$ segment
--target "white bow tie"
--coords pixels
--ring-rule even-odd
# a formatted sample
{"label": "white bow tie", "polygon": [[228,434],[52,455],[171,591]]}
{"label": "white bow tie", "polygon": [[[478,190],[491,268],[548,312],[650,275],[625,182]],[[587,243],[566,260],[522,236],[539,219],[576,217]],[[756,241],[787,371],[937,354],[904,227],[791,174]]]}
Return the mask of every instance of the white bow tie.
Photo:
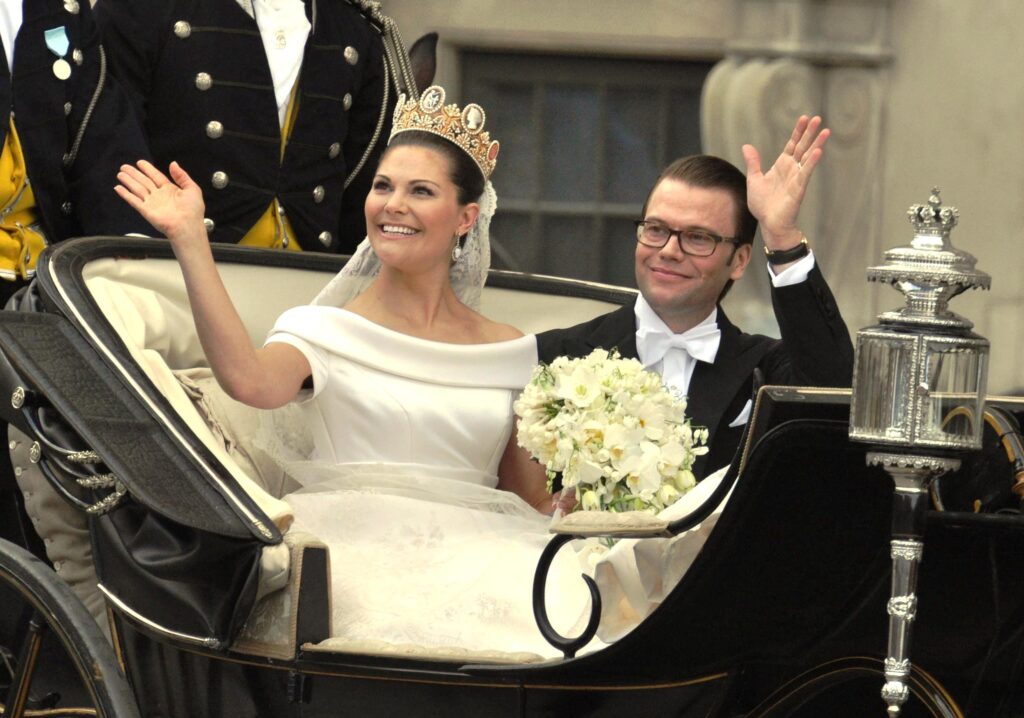
{"label": "white bow tie", "polygon": [[674,334],[662,329],[643,329],[637,336],[638,352],[644,359],[645,365],[650,366],[662,360],[670,348],[682,349],[696,360],[713,363],[720,344],[721,332],[716,324],[702,324],[681,334]]}

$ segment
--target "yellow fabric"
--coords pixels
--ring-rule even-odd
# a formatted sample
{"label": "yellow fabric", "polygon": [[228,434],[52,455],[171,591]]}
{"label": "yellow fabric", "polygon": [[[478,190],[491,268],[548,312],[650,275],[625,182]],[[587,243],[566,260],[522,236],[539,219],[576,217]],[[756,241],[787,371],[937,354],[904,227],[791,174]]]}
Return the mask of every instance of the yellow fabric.
{"label": "yellow fabric", "polygon": [[[293,251],[302,251],[297,242],[289,220],[282,212],[278,198],[275,197],[268,208],[241,240],[239,244],[246,246],[252,246],[278,249],[282,248]],[[298,103],[295,87],[293,87],[289,107],[282,130],[282,136],[280,156],[283,161],[285,149],[293,127]],[[288,243],[283,241],[288,237]]]}
{"label": "yellow fabric", "polygon": [[0,157],[0,226],[0,278],[8,280],[27,279],[33,275],[39,254],[46,245],[45,237],[38,231],[39,215],[31,186],[27,180],[26,167],[19,138],[12,119],[9,124],[9,132]]}

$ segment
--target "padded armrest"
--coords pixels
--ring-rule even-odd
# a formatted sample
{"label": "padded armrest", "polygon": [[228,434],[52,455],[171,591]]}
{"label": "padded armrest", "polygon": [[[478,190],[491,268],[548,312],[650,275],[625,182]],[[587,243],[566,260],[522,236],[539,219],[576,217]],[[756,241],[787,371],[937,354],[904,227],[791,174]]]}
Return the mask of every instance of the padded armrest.
{"label": "padded armrest", "polygon": [[669,522],[645,511],[618,512],[590,511],[575,511],[554,522],[550,529],[551,533],[587,537],[641,538],[658,537],[667,537],[671,535],[668,530]]}
{"label": "padded armrest", "polygon": [[287,660],[295,659],[298,646],[313,641],[323,640],[330,635],[330,576],[328,547],[310,534],[290,530],[283,538],[290,552],[288,584],[276,592],[261,597],[238,638],[232,645],[232,651],[247,654]]}

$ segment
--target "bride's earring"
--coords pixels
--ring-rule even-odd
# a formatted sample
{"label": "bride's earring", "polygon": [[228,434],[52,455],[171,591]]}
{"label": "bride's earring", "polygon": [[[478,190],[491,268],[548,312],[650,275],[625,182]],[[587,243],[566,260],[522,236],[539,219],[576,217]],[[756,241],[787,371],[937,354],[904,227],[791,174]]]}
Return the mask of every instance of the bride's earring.
{"label": "bride's earring", "polygon": [[452,251],[452,261],[456,263],[459,262],[462,256],[462,248],[460,243],[460,239],[458,235],[456,237],[455,244]]}

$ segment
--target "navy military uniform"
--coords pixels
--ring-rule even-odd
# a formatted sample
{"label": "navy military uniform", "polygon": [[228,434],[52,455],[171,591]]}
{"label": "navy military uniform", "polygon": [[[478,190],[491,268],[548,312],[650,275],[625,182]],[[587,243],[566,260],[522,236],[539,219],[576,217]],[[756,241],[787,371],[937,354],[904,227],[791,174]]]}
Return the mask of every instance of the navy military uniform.
{"label": "navy military uniform", "polygon": [[[23,3],[23,16],[15,38],[13,68],[9,67],[5,53],[0,50],[0,108],[11,120],[0,124],[0,143],[7,157],[13,151],[17,157],[17,173],[21,180],[16,196],[3,198],[3,217],[16,208],[31,215],[33,234],[46,239],[22,246],[20,256],[5,251],[4,284],[5,295],[31,277],[41,244],[81,235],[144,232],[149,226],[112,191],[120,164],[146,155],[146,142],[128,101],[102,67],[99,35],[87,0],[33,0]],[[27,208],[22,200],[26,188],[35,196]]]}
{"label": "navy military uniform", "polygon": [[[290,135],[284,148],[271,74],[257,23],[235,0],[100,0],[96,7],[113,68],[127,90],[143,124],[155,162],[163,168],[176,159],[203,189],[207,210],[206,226],[212,241],[240,242],[271,205],[287,219],[302,250],[351,252],[365,234],[363,204],[390,126],[394,92],[387,93],[381,29],[346,0],[306,0],[306,14],[311,26],[292,103]],[[375,146],[360,173],[346,190],[345,181],[372,142]]]}

